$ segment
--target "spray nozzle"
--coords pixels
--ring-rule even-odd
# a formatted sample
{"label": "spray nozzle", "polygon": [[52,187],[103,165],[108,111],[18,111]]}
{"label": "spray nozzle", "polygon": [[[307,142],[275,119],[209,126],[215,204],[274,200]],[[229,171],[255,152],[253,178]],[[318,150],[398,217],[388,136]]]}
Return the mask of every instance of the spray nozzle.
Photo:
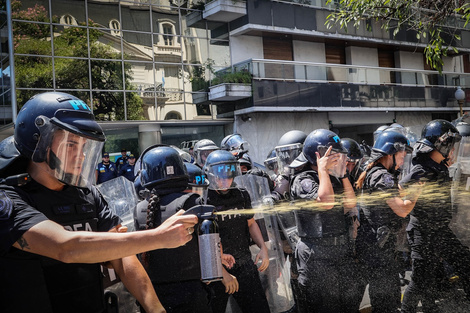
{"label": "spray nozzle", "polygon": [[215,214],[214,216],[215,207],[211,205],[197,205],[192,207],[183,213],[183,215],[193,214],[197,216],[200,221],[204,219],[213,218],[214,218]]}

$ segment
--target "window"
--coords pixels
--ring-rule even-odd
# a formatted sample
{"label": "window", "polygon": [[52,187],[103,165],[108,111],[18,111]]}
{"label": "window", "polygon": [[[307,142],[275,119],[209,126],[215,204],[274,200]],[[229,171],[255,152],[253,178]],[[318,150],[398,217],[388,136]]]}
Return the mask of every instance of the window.
{"label": "window", "polygon": [[162,23],[162,28],[164,44],[168,46],[173,46],[174,44],[174,36],[173,38],[174,32],[174,27],[172,24],[168,23],[164,23],[163,25]]}
{"label": "window", "polygon": [[109,24],[109,26],[111,30],[111,34],[115,36],[121,36],[120,26],[120,22],[118,20],[114,19],[112,19]]}
{"label": "window", "polygon": [[61,16],[60,21],[61,24],[72,25],[76,26],[78,25],[76,20],[72,15],[68,14]]}

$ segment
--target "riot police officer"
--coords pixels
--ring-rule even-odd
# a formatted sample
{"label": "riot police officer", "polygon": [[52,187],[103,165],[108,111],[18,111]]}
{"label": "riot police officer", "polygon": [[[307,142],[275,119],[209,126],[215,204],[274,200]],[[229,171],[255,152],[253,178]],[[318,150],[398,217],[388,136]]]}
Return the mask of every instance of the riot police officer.
{"label": "riot police officer", "polygon": [[[209,181],[209,187],[207,204],[214,205],[218,213],[219,232],[224,252],[233,255],[236,261],[234,266],[227,271],[238,280],[238,292],[231,292],[243,312],[269,312],[269,306],[257,271],[264,271],[269,265],[268,251],[259,228],[252,214],[248,213],[238,214],[236,210],[251,209],[251,198],[245,189],[234,187],[234,177],[241,175],[240,165],[235,157],[228,151],[219,150],[211,153],[208,157],[203,171]],[[211,284],[215,295],[212,301],[212,308],[214,312],[224,312],[228,299],[227,289],[219,281]],[[250,237],[260,250],[253,264],[250,249]],[[256,268],[259,259],[262,263]]]}
{"label": "riot police officer", "polygon": [[369,286],[369,295],[372,308],[372,312],[396,312],[400,306],[401,293],[399,275],[400,270],[396,258],[395,250],[397,242],[397,235],[405,219],[416,203],[417,195],[412,199],[403,200],[399,192],[396,175],[397,170],[404,164],[406,153],[411,151],[411,147],[406,137],[402,134],[393,130],[385,130],[377,136],[367,168],[360,176],[356,183],[357,189],[362,189],[361,204],[361,225],[358,231],[356,243],[356,253],[363,266],[362,277]]}
{"label": "riot police officer", "polygon": [[0,280],[5,287],[0,294],[3,312],[104,312],[104,306],[100,267],[98,263],[109,261],[126,286],[149,312],[162,312],[162,307],[145,272],[134,254],[153,249],[178,247],[191,239],[186,230],[197,222],[196,216],[175,216],[159,229],[143,232],[139,235],[132,233],[116,233],[120,228],[120,218],[111,212],[106,202],[93,185],[95,169],[105,138],[104,134],[86,103],[66,93],[50,92],[34,96],[23,106],[17,117],[14,137],[8,138],[0,144],[1,175],[28,173],[32,181],[20,186],[0,186],[2,202],[0,209]]}
{"label": "riot police officer", "polygon": [[434,120],[425,125],[422,131],[421,137],[414,146],[414,155],[410,172],[399,183],[403,186],[413,185],[419,183],[423,184],[423,190],[413,210],[410,214],[410,221],[407,228],[408,240],[411,247],[412,269],[412,278],[404,294],[402,305],[402,312],[415,312],[419,301],[423,303],[423,310],[428,311],[436,309],[435,300],[439,298],[442,279],[446,279],[442,274],[442,261],[447,262],[454,270],[459,275],[468,299],[470,290],[470,249],[462,244],[449,227],[452,216],[451,189],[451,181],[448,168],[453,163],[456,152],[455,148],[461,137],[458,131],[450,122],[443,120]]}
{"label": "riot police officer", "polygon": [[348,275],[351,259],[347,259],[347,230],[345,222],[345,214],[356,205],[356,198],[353,189],[345,172],[347,150],[342,146],[340,139],[334,132],[324,129],[317,129],[309,134],[305,140],[303,148],[303,153],[308,161],[305,170],[295,175],[292,180],[291,187],[292,198],[296,200],[300,209],[295,211],[297,226],[300,239],[296,246],[295,256],[299,275],[298,280],[300,286],[302,306],[306,308],[307,312],[338,312],[355,311],[349,298],[351,294],[350,287],[346,279]]}
{"label": "riot police officer", "polygon": [[194,147],[194,151],[195,163],[202,169],[204,165],[208,155],[212,152],[219,149],[219,148],[212,140],[208,139],[201,139],[196,143]]}
{"label": "riot police officer", "polygon": [[[147,148],[142,154],[140,164],[140,177],[141,183],[149,195],[146,199],[138,203],[135,213],[135,220],[139,225],[138,229],[142,229],[141,224],[146,224],[148,228],[155,228],[179,210],[187,210],[201,202],[198,194],[184,192],[188,185],[188,172],[178,152],[172,147],[160,145]],[[167,250],[155,250],[147,252],[142,256],[143,262],[160,300],[168,313],[173,312],[212,312],[209,303],[209,295],[206,285],[201,282],[201,277],[197,238],[193,228],[189,228],[193,239],[183,246],[175,249]]]}

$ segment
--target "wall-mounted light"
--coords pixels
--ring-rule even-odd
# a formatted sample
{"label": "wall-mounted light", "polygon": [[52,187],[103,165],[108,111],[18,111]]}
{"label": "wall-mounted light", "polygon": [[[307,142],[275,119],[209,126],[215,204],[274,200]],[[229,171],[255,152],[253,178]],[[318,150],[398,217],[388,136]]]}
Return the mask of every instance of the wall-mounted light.
{"label": "wall-mounted light", "polygon": [[251,117],[249,115],[245,114],[244,114],[240,116],[241,120],[244,122],[251,121]]}

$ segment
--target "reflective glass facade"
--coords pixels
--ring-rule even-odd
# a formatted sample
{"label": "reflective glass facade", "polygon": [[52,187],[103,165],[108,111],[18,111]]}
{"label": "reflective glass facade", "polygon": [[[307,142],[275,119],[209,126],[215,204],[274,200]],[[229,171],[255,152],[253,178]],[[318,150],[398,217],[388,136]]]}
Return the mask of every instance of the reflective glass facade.
{"label": "reflective glass facade", "polygon": [[8,21],[7,14],[6,1],[0,1],[0,65],[1,69],[0,74],[0,125],[4,125],[8,124],[12,122],[11,94],[13,85],[11,82],[11,71],[10,64],[11,58],[9,52]]}
{"label": "reflective glass facade", "polygon": [[230,65],[230,60],[228,40],[210,41],[210,32],[205,22],[198,19],[200,11],[194,10],[190,1],[100,1],[12,0],[12,11],[17,99],[19,108],[35,93],[53,90],[59,90],[78,96],[89,104],[99,121],[173,120],[192,120],[201,118],[210,119],[216,117],[212,107],[207,100],[207,89],[214,72]]}

